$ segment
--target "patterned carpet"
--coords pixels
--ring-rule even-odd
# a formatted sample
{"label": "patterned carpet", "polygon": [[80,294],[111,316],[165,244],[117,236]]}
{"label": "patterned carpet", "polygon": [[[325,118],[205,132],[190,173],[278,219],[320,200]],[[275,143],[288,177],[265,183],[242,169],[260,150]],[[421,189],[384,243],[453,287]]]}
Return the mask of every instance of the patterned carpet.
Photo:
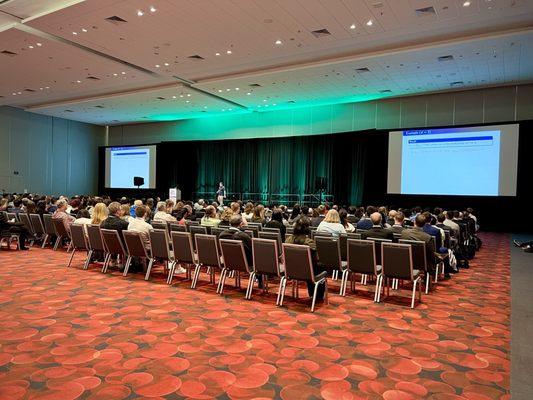
{"label": "patterned carpet", "polygon": [[161,268],[156,269],[149,283],[138,274],[123,278],[116,270],[103,276],[95,265],[86,271],[80,269],[82,257],[75,257],[74,267],[66,270],[66,252],[35,249],[26,252],[0,251],[0,399],[50,399],[54,400],[160,398],[223,399],[279,398],[284,400],[321,398],[335,400],[368,399],[404,400],[421,398],[442,399],[510,399],[510,270],[509,239],[506,235],[485,234],[483,248],[467,270],[442,283],[413,310],[409,308],[409,290],[378,304],[372,302],[373,293],[358,285],[356,294],[349,292],[346,298],[339,297],[336,281],[332,283],[330,305],[320,304],[314,314],[309,313],[309,298],[293,300],[288,289],[284,308],[275,307],[275,293],[263,294],[255,291],[252,301],[243,300],[244,292],[234,289],[230,280],[223,297],[215,294],[215,289],[202,273],[198,290],[191,290],[187,281],[177,278],[172,287],[167,286]]}

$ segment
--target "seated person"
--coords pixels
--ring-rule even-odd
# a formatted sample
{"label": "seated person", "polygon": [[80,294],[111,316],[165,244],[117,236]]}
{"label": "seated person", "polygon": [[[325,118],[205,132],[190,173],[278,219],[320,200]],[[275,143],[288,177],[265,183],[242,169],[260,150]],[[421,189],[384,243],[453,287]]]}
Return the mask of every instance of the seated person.
{"label": "seated person", "polygon": [[401,232],[401,239],[420,241],[426,242],[426,254],[428,269],[430,272],[435,270],[435,251],[434,238],[423,230],[426,223],[426,218],[423,214],[419,214],[415,217],[414,224],[415,224],[413,228],[405,229]]}
{"label": "seated person", "polygon": [[382,227],[382,214],[378,212],[375,212],[370,215],[370,219],[372,223],[372,227],[365,232],[362,233],[362,239],[375,238],[384,239],[388,239],[392,240],[394,237],[392,229]]}
{"label": "seated person", "polygon": [[146,247],[149,248],[150,244],[149,232],[154,228],[149,224],[146,221],[149,217],[151,213],[151,210],[145,206],[141,205],[136,207],[135,212],[136,217],[127,225],[127,230],[130,231],[139,232],[144,242]]}
{"label": "seated person", "polygon": [[[317,275],[324,271],[319,266],[315,241],[311,238],[310,223],[310,219],[304,215],[295,220],[293,234],[287,237],[286,243],[293,244],[306,245],[310,247],[314,274]],[[318,286],[317,293],[317,302],[324,299],[325,286],[322,284]],[[310,282],[307,282],[309,296],[312,297],[314,289],[314,284]]]}
{"label": "seated person", "polygon": [[177,220],[169,213],[168,212],[168,207],[166,203],[161,201],[157,203],[157,211],[154,215],[153,219],[154,221],[169,222],[176,222]]}
{"label": "seated person", "polygon": [[404,224],[404,220],[405,218],[403,212],[399,211],[397,211],[394,217],[394,222],[390,229],[391,229],[393,233],[400,233],[405,229]]}
{"label": "seated person", "polygon": [[178,212],[176,218],[178,222],[179,225],[185,225],[186,223],[187,218],[189,218],[192,214],[192,207],[189,205],[184,205],[182,209]]}
{"label": "seated person", "polygon": [[[128,229],[128,222],[122,219],[122,211],[120,203],[116,202],[111,202],[108,207],[108,217],[102,221],[100,225],[102,229],[106,229],[117,230],[122,239],[122,231]],[[94,208],[96,213],[96,208],[98,205]],[[93,219],[94,221],[94,214]]]}
{"label": "seated person", "polygon": [[332,209],[327,212],[326,216],[322,222],[318,225],[317,232],[327,232],[331,233],[333,237],[338,238],[340,234],[345,234],[346,230],[342,224],[340,223],[340,219],[339,214],[336,210]]}
{"label": "seated person", "polygon": [[220,233],[219,239],[227,239],[238,240],[242,241],[248,263],[250,266],[253,265],[252,244],[252,240],[250,236],[241,229],[245,226],[242,216],[239,214],[233,214],[228,221],[230,225],[228,229]]}
{"label": "seated person", "polygon": [[217,218],[216,208],[214,206],[210,205],[205,208],[205,214],[201,219],[200,224],[201,226],[212,227],[217,227],[220,223],[220,219]]}
{"label": "seated person", "polygon": [[68,205],[67,201],[63,199],[59,200],[58,201],[56,210],[52,216],[52,218],[62,220],[63,223],[67,232],[70,231],[70,225],[74,222],[75,218],[71,215],[66,212]]}
{"label": "seated person", "polygon": [[84,225],[88,225],[92,223],[92,220],[89,213],[86,209],[82,209],[78,211],[76,215],[76,219],[73,223]]}
{"label": "seated person", "polygon": [[265,227],[270,228],[275,228],[279,229],[280,234],[282,242],[286,241],[285,240],[286,231],[286,227],[283,222],[283,217],[282,213],[280,209],[274,209],[271,219],[268,223],[265,224]]}
{"label": "seated person", "polygon": [[220,218],[221,222],[219,223],[219,227],[229,227],[230,225],[230,220],[233,215],[235,215],[231,208],[227,207],[226,206],[224,210],[221,214],[221,216]]}
{"label": "seated person", "polygon": [[357,230],[367,230],[371,228],[372,228],[373,224],[370,218],[370,215],[377,211],[375,207],[371,206],[368,206],[366,210],[366,215],[362,216],[360,220],[358,221],[357,226]]}
{"label": "seated person", "polygon": [[343,225],[347,233],[351,233],[355,232],[355,227],[348,219],[348,214],[346,210],[342,208],[339,212],[340,223]]}
{"label": "seated person", "polygon": [[265,216],[265,208],[262,204],[258,204],[254,209],[252,218],[251,218],[250,222],[259,223],[263,225],[266,223]]}
{"label": "seated person", "polygon": [[[23,223],[14,221],[9,221],[5,213],[4,212],[0,212],[0,233],[18,234],[19,238],[19,246],[21,250],[29,250],[25,245],[26,240],[30,233],[24,225]],[[0,211],[7,211],[7,199],[2,199],[2,201],[0,204]]]}

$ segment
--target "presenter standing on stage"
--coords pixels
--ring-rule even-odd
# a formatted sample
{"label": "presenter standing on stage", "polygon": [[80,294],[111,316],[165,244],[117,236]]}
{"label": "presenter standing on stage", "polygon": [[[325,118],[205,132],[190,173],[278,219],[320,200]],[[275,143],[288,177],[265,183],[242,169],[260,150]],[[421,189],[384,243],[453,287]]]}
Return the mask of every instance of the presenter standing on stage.
{"label": "presenter standing on stage", "polygon": [[226,198],[226,191],[224,186],[222,182],[219,182],[219,186],[217,192],[216,191],[217,199],[219,206],[222,206],[224,203],[224,198]]}

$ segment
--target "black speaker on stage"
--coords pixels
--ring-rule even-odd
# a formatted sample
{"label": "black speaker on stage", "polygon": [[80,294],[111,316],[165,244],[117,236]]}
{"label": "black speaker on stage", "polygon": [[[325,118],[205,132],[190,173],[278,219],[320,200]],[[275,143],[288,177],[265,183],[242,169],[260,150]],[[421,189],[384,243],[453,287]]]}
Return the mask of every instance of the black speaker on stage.
{"label": "black speaker on stage", "polygon": [[316,177],[315,180],[315,190],[318,191],[322,191],[327,189],[327,181],[326,177]]}
{"label": "black speaker on stage", "polygon": [[140,186],[144,185],[144,178],[142,177],[135,177],[134,176],[133,181],[134,186],[140,187]]}

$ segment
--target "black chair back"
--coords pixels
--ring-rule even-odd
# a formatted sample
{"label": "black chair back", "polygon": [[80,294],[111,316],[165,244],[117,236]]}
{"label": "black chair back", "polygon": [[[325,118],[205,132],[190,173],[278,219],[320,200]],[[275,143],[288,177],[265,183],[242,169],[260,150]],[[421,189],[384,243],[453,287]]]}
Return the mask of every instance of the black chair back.
{"label": "black chair back", "polygon": [[43,214],[44,225],[45,233],[52,236],[56,235],[56,231],[54,225],[52,221],[52,216],[49,214]]}
{"label": "black chair back", "polygon": [[[264,274],[278,276],[278,278],[281,274],[279,262],[279,254],[277,244],[277,240],[258,238],[253,238],[252,241],[253,261],[256,274]],[[266,233],[265,231],[260,233]]]}
{"label": "black chair back", "polygon": [[196,250],[196,246],[195,237],[196,234],[207,234],[207,228],[203,226],[195,225],[189,225],[188,227],[188,231],[191,233],[193,242],[194,249]]}
{"label": "black chair back", "polygon": [[91,250],[100,251],[105,251],[105,248],[100,231],[100,226],[98,225],[92,224],[86,226],[88,237],[88,243]]}
{"label": "black chair back", "polygon": [[331,237],[333,236],[331,232],[326,232],[314,230],[311,230],[311,238],[320,237]]}
{"label": "black chair back", "polygon": [[55,231],[58,236],[65,237],[69,237],[69,234],[64,224],[62,219],[58,219],[52,218],[52,222],[54,226]]}
{"label": "black chair back", "polygon": [[75,224],[75,223],[71,225],[70,229],[72,246],[76,249],[81,250],[89,250],[85,233],[84,225],[80,224]]}
{"label": "black chair back", "polygon": [[422,241],[410,240],[400,239],[399,242],[401,244],[406,244],[411,246],[412,257],[413,261],[413,269],[417,269],[428,272],[427,264],[426,243]]}
{"label": "black chair back", "polygon": [[248,264],[245,253],[243,242],[239,240],[221,239],[219,241],[221,248],[224,261],[224,265],[227,269],[232,270],[249,273],[253,272],[252,268]]}
{"label": "black chair back", "polygon": [[279,233],[281,229],[277,228],[263,227],[262,230],[264,232],[270,232]]}
{"label": "black chair back", "polygon": [[217,238],[213,235],[201,234],[197,234],[193,237],[195,238],[196,246],[198,257],[198,262],[205,266],[209,266],[220,267],[220,259],[217,246]]}
{"label": "black chair back", "polygon": [[130,231],[125,231],[122,232],[125,243],[128,256],[137,257],[148,258],[148,255],[143,238],[140,232]]}
{"label": "black chair back", "polygon": [[30,218],[32,225],[34,233],[38,235],[46,234],[43,223],[39,214],[30,214]]}
{"label": "black chair back", "polygon": [[281,235],[279,231],[275,232],[263,230],[264,231],[259,232],[259,238],[264,239],[268,239],[275,240],[277,246],[277,250],[278,254],[281,254],[282,244]]}
{"label": "black chair back", "polygon": [[287,279],[291,279],[314,282],[314,277],[311,253],[309,246],[305,245],[290,244],[284,243],[283,248],[285,264],[285,275]]}
{"label": "black chair back", "polygon": [[317,249],[318,258],[321,265],[330,273],[334,270],[341,270],[341,264],[340,241],[332,238],[331,237],[315,236],[315,240]]}
{"label": "black chair back", "polygon": [[187,228],[186,225],[182,225],[173,222],[169,224],[170,230],[170,232],[187,232]]}
{"label": "black chair back", "polygon": [[15,213],[6,212],[8,220],[13,220],[18,221],[17,214]]}
{"label": "black chair back", "polygon": [[171,237],[173,246],[174,256],[175,261],[179,263],[195,264],[193,241],[191,233],[187,232],[171,232]]}
{"label": "black chair back", "polygon": [[376,255],[376,261],[377,265],[381,265],[381,249],[382,243],[392,243],[392,240],[388,239],[374,238],[368,238],[368,240],[372,240],[374,242]]}
{"label": "black chair back", "polygon": [[19,219],[23,224],[29,232],[34,233],[34,230],[28,214],[26,213],[19,213]]}
{"label": "black chair back", "polygon": [[383,273],[385,277],[413,281],[413,266],[411,246],[407,244],[382,243],[381,247],[382,255],[382,263]]}
{"label": "black chair back", "polygon": [[149,232],[151,254],[153,258],[162,259],[167,261],[171,259],[169,250],[169,246],[168,237],[166,229],[154,229]]}
{"label": "black chair back", "polygon": [[356,273],[367,274],[377,274],[375,246],[373,241],[369,240],[353,239],[347,239],[347,262],[349,270]]}
{"label": "black chair back", "polygon": [[220,234],[226,230],[226,228],[216,227],[212,227],[211,230],[211,234],[216,236],[218,238]]}
{"label": "black chair back", "polygon": [[122,256],[126,254],[123,244],[118,231],[109,229],[100,229],[102,240],[107,251],[107,253],[117,255],[122,255]]}
{"label": "black chair back", "polygon": [[159,221],[152,221],[151,224],[154,229],[167,229],[167,225],[166,222],[157,220]]}

